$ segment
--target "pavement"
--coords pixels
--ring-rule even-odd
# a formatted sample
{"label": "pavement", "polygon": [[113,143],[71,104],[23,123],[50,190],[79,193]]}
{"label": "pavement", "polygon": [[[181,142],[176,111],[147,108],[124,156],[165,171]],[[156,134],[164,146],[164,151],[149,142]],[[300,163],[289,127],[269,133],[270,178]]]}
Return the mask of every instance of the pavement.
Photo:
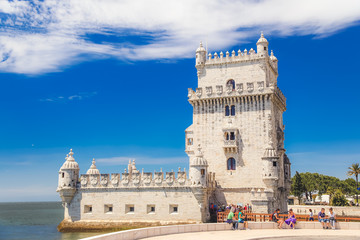
{"label": "pavement", "polygon": [[167,235],[147,238],[143,239],[150,240],[211,240],[234,239],[238,240],[241,239],[247,240],[252,239],[262,239],[273,240],[277,239],[296,240],[300,240],[304,239],[309,240],[334,240],[338,239],[343,240],[360,240],[360,230],[334,230],[312,229],[268,229],[263,229],[261,230],[240,230],[232,231],[234,230],[218,231],[198,232]]}

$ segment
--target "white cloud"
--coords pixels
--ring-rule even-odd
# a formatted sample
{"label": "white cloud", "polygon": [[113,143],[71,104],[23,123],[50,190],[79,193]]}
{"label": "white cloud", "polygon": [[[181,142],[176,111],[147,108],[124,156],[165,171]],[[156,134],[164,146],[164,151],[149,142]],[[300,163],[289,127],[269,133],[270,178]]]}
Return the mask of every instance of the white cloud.
{"label": "white cloud", "polygon": [[98,92],[80,92],[80,93],[64,97],[65,96],[59,96],[55,97],[45,98],[39,99],[39,101],[46,102],[66,102],[76,100],[82,100],[88,98],[90,98],[98,94],[96,93]]}
{"label": "white cloud", "polygon": [[[180,1],[170,0],[105,0],[101,1],[95,0],[80,1],[76,0],[50,1],[37,1],[33,4],[25,1],[0,1],[0,11],[5,15],[1,17],[0,48],[0,71],[30,74],[37,74],[62,70],[66,66],[95,58],[114,57],[124,60],[165,59],[172,59],[192,57],[200,40],[207,40],[211,49],[218,50],[252,39],[256,38],[260,30],[264,30],[266,34],[286,36],[291,35],[302,35],[313,34],[319,36],[326,36],[339,30],[358,23],[360,19],[360,1],[356,0],[331,1],[325,0],[293,0],[234,1],[230,0],[184,0]],[[104,38],[93,41],[91,34],[107,35],[115,38]]]}

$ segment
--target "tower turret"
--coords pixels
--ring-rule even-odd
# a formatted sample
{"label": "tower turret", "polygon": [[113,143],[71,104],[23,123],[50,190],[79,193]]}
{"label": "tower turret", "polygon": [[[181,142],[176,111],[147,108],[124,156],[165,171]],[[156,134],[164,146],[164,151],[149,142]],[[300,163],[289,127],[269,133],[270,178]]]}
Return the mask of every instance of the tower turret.
{"label": "tower turret", "polygon": [[263,32],[261,32],[261,35],[259,39],[256,44],[257,46],[257,54],[265,56],[268,56],[268,44],[269,44],[267,40],[264,36]]}
{"label": "tower turret", "polygon": [[206,186],[207,182],[207,173],[208,165],[207,161],[203,158],[203,154],[201,151],[200,143],[198,146],[198,150],[194,158],[191,159],[190,163],[189,176],[193,186],[194,185]]}
{"label": "tower turret", "polygon": [[270,60],[272,61],[277,71],[278,65],[278,61],[276,57],[274,55],[273,50],[271,50]]}
{"label": "tower turret", "polygon": [[[78,180],[79,178],[79,167],[78,163],[74,160],[72,149],[70,149],[70,151],[66,158],[65,157],[66,160],[62,166],[59,171],[59,178],[57,192],[59,192],[62,201],[66,208],[71,202],[75,194]],[[67,216],[67,211],[65,211],[65,219]]]}
{"label": "tower turret", "polygon": [[206,57],[206,50],[203,46],[202,42],[200,42],[200,46],[199,47],[196,51],[196,64],[197,72],[198,76],[203,73],[204,65],[205,67]]}

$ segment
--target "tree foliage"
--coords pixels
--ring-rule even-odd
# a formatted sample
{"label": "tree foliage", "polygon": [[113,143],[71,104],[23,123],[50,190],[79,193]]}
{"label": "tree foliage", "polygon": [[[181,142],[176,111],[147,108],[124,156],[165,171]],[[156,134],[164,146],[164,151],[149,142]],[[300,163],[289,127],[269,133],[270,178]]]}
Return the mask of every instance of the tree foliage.
{"label": "tree foliage", "polygon": [[305,189],[303,182],[303,181],[300,174],[296,171],[296,173],[294,177],[293,178],[293,183],[291,187],[291,191],[294,195],[294,196],[298,197],[299,201]]}
{"label": "tree foliage", "polygon": [[334,194],[331,198],[330,203],[333,206],[347,206],[348,204],[348,202],[345,196],[341,191],[339,188],[338,190],[336,190]]}
{"label": "tree foliage", "polygon": [[347,174],[349,175],[347,176],[355,176],[356,182],[356,201],[358,204],[358,189],[357,191],[358,185],[358,175],[360,174],[360,170],[359,163],[355,163],[357,164],[351,164],[353,165],[348,168],[349,170]]}
{"label": "tree foliage", "polygon": [[344,195],[348,195],[353,196],[356,194],[356,181],[351,178],[345,180],[341,180],[335,177],[314,173],[307,172],[305,173],[300,173],[296,172],[296,173],[292,179],[291,193],[300,199],[303,194],[307,200],[313,200],[314,198],[313,193],[316,192],[320,196],[324,194],[329,194],[331,201],[336,195],[336,204],[340,204],[339,201],[341,202],[343,200],[337,200],[340,192],[345,199]]}

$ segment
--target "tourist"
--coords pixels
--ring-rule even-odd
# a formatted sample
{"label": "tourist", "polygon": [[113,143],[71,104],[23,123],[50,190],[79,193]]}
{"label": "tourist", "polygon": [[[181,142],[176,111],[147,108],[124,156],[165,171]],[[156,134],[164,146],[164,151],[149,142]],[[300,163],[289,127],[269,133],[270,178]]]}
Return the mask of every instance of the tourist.
{"label": "tourist", "polygon": [[284,222],[282,218],[280,218],[280,209],[276,209],[272,216],[272,220],[276,223],[277,223],[279,229],[281,229],[281,227],[283,223]]}
{"label": "tourist", "polygon": [[335,212],[333,212],[333,208],[331,207],[329,210],[329,224],[330,224],[332,229],[335,230],[335,223],[336,221],[335,216]]}
{"label": "tourist", "polygon": [[244,223],[244,229],[249,230],[248,226],[247,217],[247,216],[243,214],[243,210],[241,206],[239,209],[238,218],[238,222],[240,223]]}
{"label": "tourist", "polygon": [[295,229],[296,218],[295,214],[291,208],[288,212],[288,219],[285,220],[285,223],[291,227],[293,229]]}
{"label": "tourist", "polygon": [[234,230],[238,229],[238,221],[236,221],[234,212],[232,211],[230,211],[227,218],[227,223],[232,224],[232,230]]}
{"label": "tourist", "polygon": [[312,209],[309,209],[309,221],[314,221],[314,219]]}
{"label": "tourist", "polygon": [[324,230],[325,228],[325,226],[327,230],[329,228],[326,226],[324,225],[328,223],[328,219],[326,217],[325,213],[325,209],[323,208],[321,208],[321,210],[318,214],[318,219],[321,224]]}

